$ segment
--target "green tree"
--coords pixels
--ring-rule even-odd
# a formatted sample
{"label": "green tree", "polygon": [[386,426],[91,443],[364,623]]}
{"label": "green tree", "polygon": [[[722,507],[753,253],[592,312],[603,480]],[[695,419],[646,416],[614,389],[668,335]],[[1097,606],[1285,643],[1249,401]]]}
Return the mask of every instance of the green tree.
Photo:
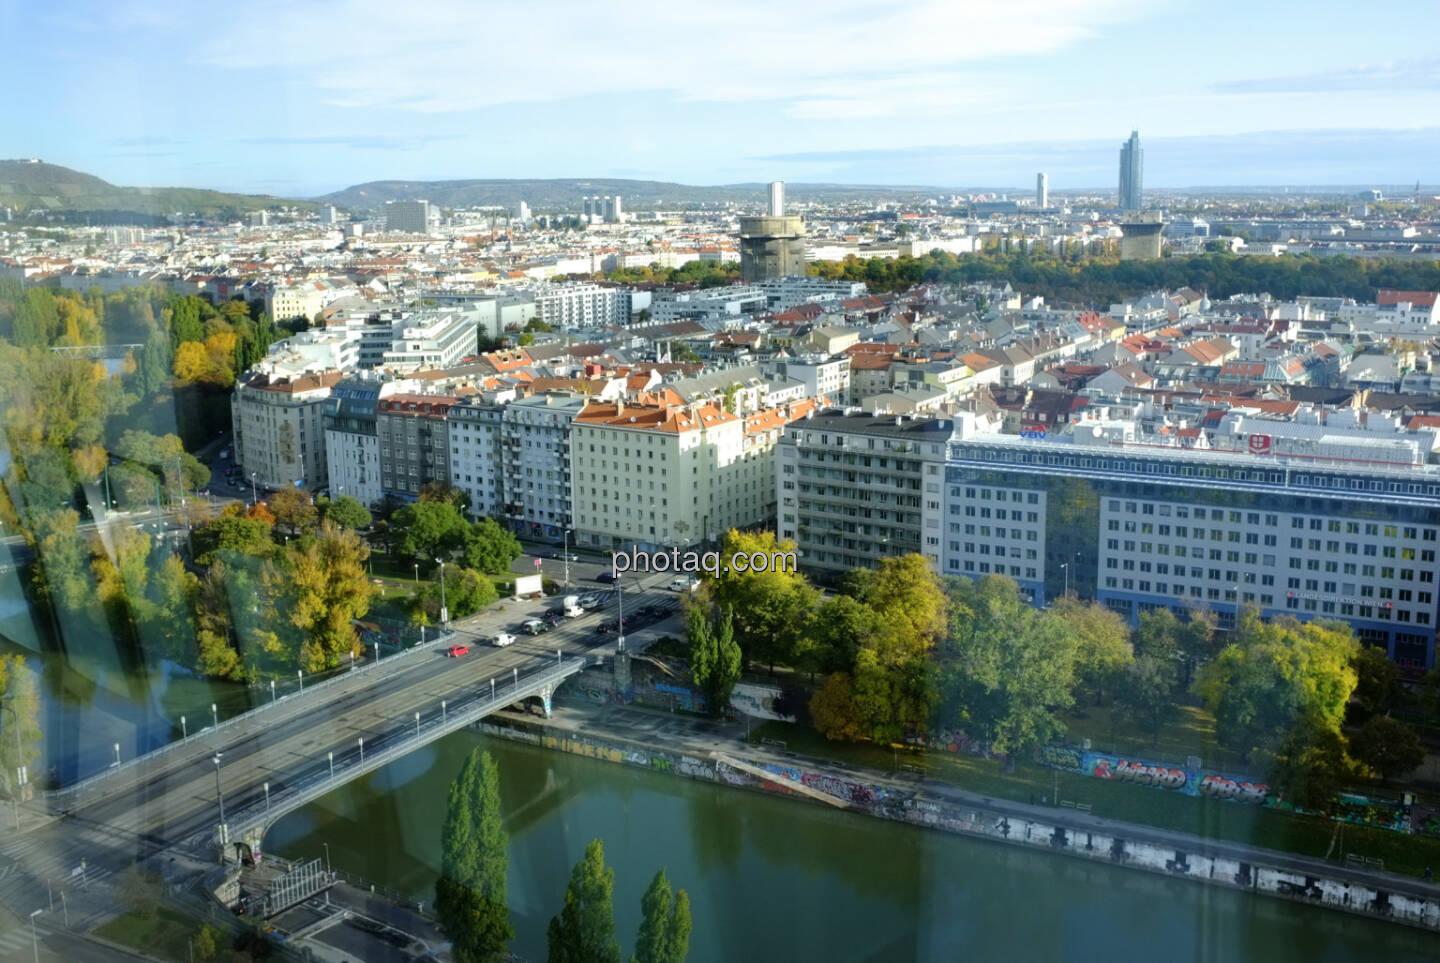
{"label": "green tree", "polygon": [[1390,659],[1382,648],[1374,646],[1363,646],[1356,655],[1353,664],[1357,679],[1354,698],[1366,715],[1387,714],[1404,695],[1401,671],[1398,665]]}
{"label": "green tree", "polygon": [[583,857],[574,867],[561,912],[550,921],[547,931],[548,963],[620,963],[621,952],[614,935],[613,902],[614,870],[605,866],[602,842],[597,838],[590,842]]}
{"label": "green tree", "polygon": [[372,521],[371,512],[357,499],[348,495],[342,495],[324,505],[324,517],[340,527],[353,530],[366,528]]}
{"label": "green tree", "polygon": [[1151,737],[1152,746],[1157,746],[1160,733],[1173,717],[1176,711],[1177,668],[1174,663],[1151,655],[1142,655],[1132,661],[1122,672],[1119,686],[1115,691],[1114,702],[1117,715]]}
{"label": "green tree", "polygon": [[439,623],[442,595],[451,619],[464,618],[493,604],[498,598],[498,593],[493,582],[483,574],[470,569],[448,566],[444,570],[444,593],[438,580],[428,584],[416,594],[411,603],[412,612],[423,612],[426,626]]}
{"label": "green tree", "polygon": [[1097,704],[1103,704],[1105,690],[1113,690],[1132,661],[1129,627],[1118,613],[1098,601],[1084,602],[1072,597],[1063,597],[1051,606],[1051,614],[1063,620],[1075,635],[1077,646],[1076,672],[1078,685],[1090,694]]}
{"label": "green tree", "polygon": [[[705,584],[705,596],[714,604],[716,611],[731,610],[735,635],[745,660],[765,662],[773,669],[776,663],[791,663],[797,658],[807,634],[806,627],[820,597],[798,572],[769,571],[759,572],[726,570]],[[739,554],[752,555],[761,554],[769,558],[784,557],[797,549],[793,542],[777,542],[773,532],[749,533],[731,529],[722,540],[720,556],[727,559]]]}
{"label": "green tree", "polygon": [[288,586],[291,594],[290,622],[305,634],[299,657],[299,666],[309,672],[339,665],[341,657],[356,651],[357,637],[353,622],[368,612],[374,589],[366,574],[369,547],[354,533],[325,521],[316,534],[291,546],[286,554]]}
{"label": "green tree", "polygon": [[394,513],[391,526],[399,533],[398,546],[401,553],[410,556],[432,558],[443,552],[447,553],[458,545],[469,527],[459,509],[452,502],[423,500],[403,506]]}
{"label": "green tree", "polygon": [[742,658],[739,646],[734,637],[733,622],[728,606],[717,618],[709,619],[699,604],[690,604],[686,610],[691,675],[705,696],[709,712],[716,717],[724,715],[734,688],[740,677],[742,669]]}
{"label": "green tree", "polygon": [[455,959],[461,963],[490,963],[507,957],[506,946],[515,937],[509,918],[507,888],[508,858],[508,836],[502,822],[498,767],[489,753],[474,748],[449,788],[447,811],[441,834],[441,871],[436,883],[436,913],[442,928],[451,940]]}
{"label": "green tree", "polygon": [[1397,780],[1409,775],[1425,760],[1425,749],[1414,727],[1386,716],[1377,715],[1368,720],[1350,739],[1350,749],[1356,760],[1383,779]]}
{"label": "green tree", "polygon": [[[34,675],[28,671],[24,659],[18,654],[0,655],[0,704],[4,707],[0,711],[0,774],[13,799],[18,788],[14,782],[19,767],[28,765],[38,757],[42,737],[39,720],[40,705]],[[19,739],[15,734],[18,725]]]}
{"label": "green tree", "polygon": [[463,554],[467,566],[488,574],[497,575],[508,571],[512,562],[524,553],[518,540],[511,532],[500,525],[492,518],[487,517],[468,527],[463,536]]}
{"label": "green tree", "polygon": [[684,963],[688,955],[692,919],[688,895],[683,889],[674,894],[663,867],[655,875],[642,898],[642,918],[631,963]]}
{"label": "green tree", "polygon": [[314,526],[318,518],[318,511],[309,492],[299,487],[290,486],[282,488],[271,495],[267,500],[267,504],[277,523],[287,529],[293,535],[308,530]]}
{"label": "green tree", "polygon": [[[1299,622],[1292,618],[1280,618],[1268,623],[1260,621],[1252,606],[1246,607],[1228,646],[1198,674],[1194,687],[1216,719],[1216,736],[1221,745],[1238,751],[1246,758],[1274,755],[1300,729],[1313,733],[1338,733],[1345,708],[1356,686],[1356,674],[1352,663],[1359,649],[1349,625],[1331,621]],[[1306,737],[1306,745],[1329,745],[1328,737]]]}

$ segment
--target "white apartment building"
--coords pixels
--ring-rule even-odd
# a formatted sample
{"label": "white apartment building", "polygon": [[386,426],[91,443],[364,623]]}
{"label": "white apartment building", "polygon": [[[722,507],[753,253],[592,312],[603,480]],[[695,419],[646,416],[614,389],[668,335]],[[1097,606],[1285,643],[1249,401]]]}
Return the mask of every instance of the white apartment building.
{"label": "white apartment building", "polygon": [[807,395],[812,398],[825,397],[833,404],[848,405],[850,396],[850,372],[851,358],[847,355],[832,357],[821,355],[803,355],[798,357],[784,360],[776,363],[777,372],[787,378],[802,382],[805,386]]}
{"label": "white apartment building", "polygon": [[504,402],[515,398],[514,391],[506,391],[500,397],[484,398],[468,398],[451,407],[446,414],[451,452],[449,483],[466,493],[470,499],[470,513],[477,517],[501,517],[504,506],[504,477],[501,454],[501,424]]}
{"label": "white apartment building", "polygon": [[294,282],[282,281],[269,286],[265,294],[265,311],[277,322],[298,318],[312,319],[330,303],[343,296],[343,291],[323,281],[306,281]]}
{"label": "white apartment building", "polygon": [[768,311],[783,312],[803,303],[814,302],[839,301],[863,296],[868,292],[864,282],[853,282],[825,279],[813,276],[787,276],[760,280],[754,283],[766,294]]}
{"label": "white apartment building", "polygon": [[[604,326],[623,326],[630,322],[634,292],[627,288],[614,287],[584,282],[550,284],[536,290],[534,294],[537,316],[546,323],[561,328]],[[648,304],[648,292],[644,298]]]}
{"label": "white apartment building", "polygon": [[560,537],[563,531],[572,527],[571,440],[573,422],[589,402],[587,396],[569,392],[543,394],[511,402],[503,407],[501,418],[500,476],[503,480],[504,495],[502,513],[516,533],[536,537]]}
{"label": "white apartment building", "polygon": [[329,489],[332,497],[351,496],[368,506],[381,501],[384,494],[381,478],[381,454],[377,431],[377,410],[379,401],[394,394],[419,390],[418,381],[386,381],[371,375],[346,378],[336,383],[324,407],[323,421]]}
{"label": "white apartment building", "polygon": [[957,422],[949,418],[861,414],[853,409],[830,409],[795,422],[786,428],[777,450],[777,537],[797,542],[802,568],[831,579],[855,568],[873,568],[883,557],[921,553],[938,572],[941,566],[944,474],[948,444],[958,435]]}
{"label": "white apartment building", "polygon": [[657,322],[693,320],[713,331],[739,322],[747,313],[765,310],[768,302],[765,292],[756,285],[732,285],[732,286],[684,291],[656,291],[651,302],[651,318]]}
{"label": "white apartment building", "polygon": [[334,386],[342,377],[338,370],[292,378],[275,378],[268,374],[256,374],[247,381],[238,381],[232,399],[232,426],[236,460],[249,480],[253,473],[256,486],[274,490],[293,485],[315,489],[328,482],[324,418],[326,403]]}

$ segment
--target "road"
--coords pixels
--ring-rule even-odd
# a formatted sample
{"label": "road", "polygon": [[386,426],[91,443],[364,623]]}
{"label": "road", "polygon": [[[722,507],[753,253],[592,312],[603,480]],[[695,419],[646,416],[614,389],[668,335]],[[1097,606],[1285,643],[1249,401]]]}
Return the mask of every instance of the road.
{"label": "road", "polygon": [[[333,751],[338,766],[360,752],[359,738],[371,753],[414,731],[416,711],[429,719],[442,712],[441,701],[457,702],[489,688],[490,680],[555,662],[557,648],[570,656],[615,649],[615,635],[596,632],[601,623],[614,617],[615,606],[585,615],[535,638],[515,632],[520,624],[555,604],[553,600],[501,602],[481,615],[452,625],[458,641],[476,646],[467,657],[448,658],[438,646],[388,657],[375,666],[364,665],[325,687],[316,687],[227,725],[198,733],[170,751],[143,759],[105,779],[101,788],[58,818],[22,834],[9,833],[0,844],[0,903],[23,918],[44,898],[49,884],[96,885],[136,862],[157,855],[175,844],[213,833],[220,820],[215,755],[220,754],[219,787],[228,811],[263,802],[265,781],[274,794],[290,782],[324,770]],[[675,594],[658,589],[669,577],[652,575],[644,580],[626,579],[625,608],[631,617],[642,606],[674,601]],[[517,633],[517,642],[502,649],[486,644],[502,628]],[[653,636],[658,622],[644,631]]]}

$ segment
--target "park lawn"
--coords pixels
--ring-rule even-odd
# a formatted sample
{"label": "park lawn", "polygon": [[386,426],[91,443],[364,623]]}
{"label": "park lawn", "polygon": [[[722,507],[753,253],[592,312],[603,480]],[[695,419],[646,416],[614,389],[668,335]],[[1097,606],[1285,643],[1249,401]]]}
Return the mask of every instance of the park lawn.
{"label": "park lawn", "polygon": [[1246,771],[1233,754],[1220,747],[1216,741],[1213,716],[1203,708],[1195,706],[1181,706],[1155,739],[1119,717],[1111,703],[1103,706],[1081,706],[1061,715],[1067,726],[1066,742],[1073,744],[1089,738],[1094,750],[1120,755],[1137,755],[1155,761],[1183,765],[1189,756],[1198,756],[1207,768]]}
{"label": "park lawn", "polygon": [[1337,861],[1347,852],[1383,860],[1387,870],[1418,876],[1428,867],[1440,867],[1440,841],[1245,805],[1104,780],[1025,763],[1007,773],[1004,762],[963,753],[952,754],[863,743],[832,743],[814,730],[780,722],[767,722],[752,730],[751,740],[776,739],[796,753],[889,771],[898,763],[924,769],[927,778],[995,798],[1028,803],[1051,802],[1058,786],[1059,799],[1090,805],[1097,816],[1217,839]]}
{"label": "park lawn", "polygon": [[95,934],[103,938],[135,949],[146,955],[179,961],[190,960],[189,941],[199,932],[200,926],[182,914],[168,907],[160,906],[153,911],[144,913],[126,912],[106,922],[95,930]]}

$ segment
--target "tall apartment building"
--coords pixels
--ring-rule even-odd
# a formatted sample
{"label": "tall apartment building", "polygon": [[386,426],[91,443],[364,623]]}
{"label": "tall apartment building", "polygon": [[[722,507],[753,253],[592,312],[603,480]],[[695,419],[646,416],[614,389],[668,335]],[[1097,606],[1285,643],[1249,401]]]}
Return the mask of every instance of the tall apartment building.
{"label": "tall apartment building", "polygon": [[795,422],[785,429],[777,450],[778,537],[797,542],[802,567],[822,578],[834,578],[854,568],[875,566],[883,557],[913,553],[923,554],[938,571],[941,560],[943,489],[947,446],[957,433],[957,422],[947,418],[859,414],[852,410],[830,409]]}
{"label": "tall apartment building", "polygon": [[577,544],[606,548],[635,545],[643,549],[692,545],[737,526],[759,521],[744,516],[741,502],[728,483],[744,451],[744,420],[711,404],[665,405],[643,399],[638,403],[589,403],[574,419],[571,441],[573,472],[573,517]]}
{"label": "tall apartment building", "polygon": [[[475,516],[500,517],[504,507],[504,484],[501,449],[503,402],[471,397],[453,405],[446,413],[451,456],[449,483],[465,492],[470,497],[470,513]],[[506,392],[508,398],[513,398],[513,392]]]}
{"label": "tall apartment building", "polygon": [[329,487],[332,497],[351,496],[368,506],[383,500],[384,491],[381,481],[381,452],[379,442],[377,417],[380,400],[401,392],[413,392],[419,385],[413,381],[387,381],[371,375],[360,377],[348,377],[336,383],[322,410]]}
{"label": "tall apartment building", "polygon": [[394,233],[428,234],[430,229],[431,208],[428,200],[393,200],[385,204],[386,231]]}
{"label": "tall apartment building", "polygon": [[409,394],[399,394],[377,401],[377,430],[380,447],[381,486],[385,493],[409,500],[416,498],[425,484],[434,481],[450,482],[451,477],[446,414],[459,399],[451,396]]}
{"label": "tall apartment building", "polygon": [[588,396],[568,393],[548,393],[513,401],[503,407],[501,420],[500,476],[503,480],[503,500],[501,513],[517,533],[537,537],[560,537],[563,531],[572,527],[571,440],[573,422],[588,403]]}
{"label": "tall apartment building", "polygon": [[232,426],[235,457],[247,480],[253,473],[256,486],[273,489],[297,485],[313,489],[326,484],[328,477],[323,417],[326,402],[342,375],[337,370],[286,378],[261,373],[237,382],[232,398]]}
{"label": "tall apartment building", "polygon": [[1255,603],[1264,615],[1343,619],[1368,644],[1381,646],[1401,665],[1432,667],[1437,619],[1436,554],[1440,547],[1440,466],[1319,455],[1278,453],[1271,436],[1256,433],[1244,452],[1132,446],[1098,436],[1092,445],[1072,438],[1025,440],[1012,436],[978,436],[954,443],[946,468],[944,573],[973,577],[996,572],[1012,576],[1037,606],[1070,591],[1101,601],[1132,620],[1149,609],[1207,607],[1227,625],[1243,603]]}

